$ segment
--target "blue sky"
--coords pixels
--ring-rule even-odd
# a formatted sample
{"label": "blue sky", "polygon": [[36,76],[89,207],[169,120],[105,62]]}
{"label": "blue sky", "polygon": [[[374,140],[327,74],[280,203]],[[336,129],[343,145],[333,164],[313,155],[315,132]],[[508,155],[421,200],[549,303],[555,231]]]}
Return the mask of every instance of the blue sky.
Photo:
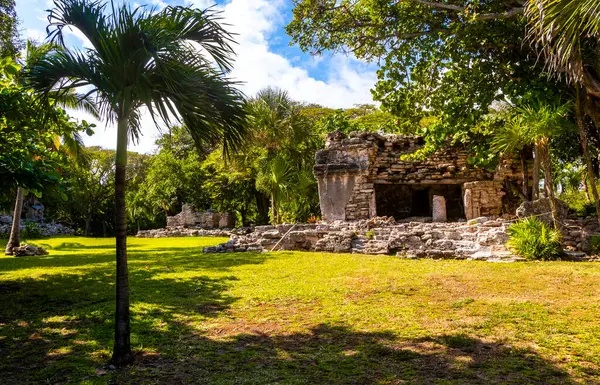
{"label": "blue sky", "polygon": [[[325,106],[337,108],[349,107],[358,103],[372,103],[370,90],[376,82],[375,66],[365,63],[344,55],[326,55],[316,58],[304,53],[297,47],[289,45],[290,39],[285,32],[285,26],[292,18],[292,0],[133,0],[134,5],[145,4],[159,8],[169,5],[184,5],[202,9],[214,5],[223,12],[224,21],[231,26],[227,28],[238,34],[236,51],[237,55],[235,67],[230,76],[242,82],[241,89],[247,95],[252,95],[266,86],[276,86],[287,90],[295,100],[318,103]],[[47,9],[52,7],[52,0],[17,0],[17,12],[21,22],[22,33],[26,37],[42,41],[45,37],[45,29],[47,25]],[[114,148],[115,136],[113,127],[97,122],[96,134],[92,137],[84,139],[87,145],[99,145],[109,148]],[[153,143],[159,132],[146,114],[143,121],[144,135],[139,144],[130,147],[133,151],[148,152],[153,151]],[[85,47],[85,40],[77,30],[68,35],[67,43],[75,47]],[[71,112],[74,117],[95,121],[81,112]]]}

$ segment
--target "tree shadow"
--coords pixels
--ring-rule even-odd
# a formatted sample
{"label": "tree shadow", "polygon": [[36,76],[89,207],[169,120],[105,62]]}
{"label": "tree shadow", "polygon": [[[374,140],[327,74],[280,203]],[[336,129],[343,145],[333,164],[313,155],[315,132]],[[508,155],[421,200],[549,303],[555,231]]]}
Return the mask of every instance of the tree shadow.
{"label": "tree shadow", "polygon": [[[112,348],[114,303],[114,267],[111,263],[85,267],[80,273],[50,274],[41,277],[0,281],[0,374],[3,384],[76,383],[153,384],[533,384],[576,384],[573,378],[554,363],[543,358],[534,350],[484,340],[468,335],[434,335],[418,338],[406,338],[388,331],[369,332],[356,330],[347,325],[320,324],[300,332],[268,331],[258,326],[259,331],[251,333],[227,330],[221,335],[209,327],[216,317],[228,317],[227,311],[239,299],[228,293],[237,278],[233,268],[246,264],[263,263],[269,255],[248,253],[202,255],[199,250],[178,250],[172,253],[158,248],[160,254],[146,251],[131,251],[132,344],[137,350],[137,361],[133,366],[115,371],[105,369]],[[59,256],[59,266],[74,266],[84,261],[105,262],[114,259],[112,255],[86,256]],[[191,269],[200,269],[191,275],[170,274]],[[597,374],[589,374],[587,384],[596,384]],[[5,264],[15,259],[0,260],[0,269]]]}
{"label": "tree shadow", "polygon": [[196,335],[187,337],[182,342],[185,350],[181,357],[173,358],[157,354],[139,354],[137,364],[117,372],[113,381],[120,384],[142,384],[157,380],[162,384],[524,384],[575,384],[568,374],[542,358],[534,351],[460,335],[446,335],[416,339],[402,339],[390,332],[368,332],[354,331],[348,327],[321,324],[305,332],[284,335],[240,334],[224,342]]}
{"label": "tree shadow", "polygon": [[[0,259],[0,270],[14,270],[37,267],[82,267],[81,270],[69,268],[65,273],[47,274],[38,277],[0,281],[0,372],[2,378],[9,378],[8,384],[39,383],[68,383],[69,379],[90,376],[90,370],[104,365],[108,361],[113,335],[114,297],[114,264],[105,262],[114,260],[111,255],[96,255],[72,256],[58,255],[53,259]],[[266,259],[257,254],[231,256],[219,255],[203,255],[198,251],[177,251],[148,256],[130,253],[130,296],[132,307],[132,346],[174,346],[180,335],[190,328],[184,320],[189,319],[190,325],[216,316],[226,311],[238,298],[227,294],[232,282],[239,279],[226,271],[235,266],[261,263]],[[194,274],[179,274],[189,270]]]}

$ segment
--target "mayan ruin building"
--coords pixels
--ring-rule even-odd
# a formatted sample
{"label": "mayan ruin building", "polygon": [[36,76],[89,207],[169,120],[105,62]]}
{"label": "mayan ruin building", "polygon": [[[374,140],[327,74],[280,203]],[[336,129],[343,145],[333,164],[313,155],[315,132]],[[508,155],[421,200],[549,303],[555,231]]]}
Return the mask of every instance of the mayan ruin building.
{"label": "mayan ruin building", "polygon": [[322,217],[324,221],[350,221],[385,216],[390,216],[397,220],[431,217],[441,221],[514,215],[520,200],[517,193],[523,182],[523,168],[519,159],[502,159],[495,172],[471,166],[468,161],[470,154],[466,148],[451,147],[439,151],[423,160],[411,160],[405,158],[425,146],[423,138],[418,136],[382,135],[375,133],[352,133],[348,136],[338,132],[328,134],[325,148],[317,153],[314,171],[318,184]]}

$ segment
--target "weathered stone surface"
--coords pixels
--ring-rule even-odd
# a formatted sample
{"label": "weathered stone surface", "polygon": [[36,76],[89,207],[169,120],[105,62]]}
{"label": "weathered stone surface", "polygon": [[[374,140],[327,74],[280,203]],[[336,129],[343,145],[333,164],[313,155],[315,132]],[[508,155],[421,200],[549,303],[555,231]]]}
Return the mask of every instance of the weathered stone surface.
{"label": "weathered stone surface", "polygon": [[438,195],[434,195],[432,201],[432,213],[433,211],[432,218],[433,222],[447,222],[446,205],[446,201],[444,197]]}
{"label": "weathered stone surface", "polygon": [[464,190],[463,201],[465,209],[465,215],[467,220],[484,216],[495,217],[502,214],[502,198],[505,194],[502,190],[502,184],[496,181],[478,181],[474,182],[465,183],[463,187]]}
{"label": "weathered stone surface", "polygon": [[[454,211],[464,202],[467,219],[483,216],[498,216],[515,212],[503,212],[503,207],[511,207],[508,201],[515,198],[504,196],[503,183],[521,184],[521,163],[512,159],[502,159],[495,173],[471,166],[468,161],[470,155],[468,149],[460,147],[452,147],[441,150],[423,160],[411,160],[406,157],[423,147],[424,139],[418,136],[382,135],[375,133],[354,132],[348,135],[338,132],[327,134],[326,149],[316,152],[314,172],[318,182],[322,217],[324,221],[350,221],[366,219],[382,215],[392,215],[386,212],[377,212],[382,200],[377,191],[384,191],[382,186],[403,185],[410,191],[417,186],[425,186],[420,189],[432,189],[433,195],[443,195],[448,206]],[[397,221],[410,215],[410,210],[394,210]],[[411,206],[409,194],[401,199]],[[432,199],[431,193],[428,198],[429,205]],[[434,189],[437,185],[445,188]],[[426,213],[412,214],[421,216]]]}
{"label": "weathered stone surface", "polygon": [[241,233],[249,231],[249,228],[227,230],[223,229],[208,229],[184,227],[171,227],[171,228],[147,230],[142,230],[137,233],[136,237],[141,238],[156,238],[179,237],[228,237],[233,235],[231,234]]}
{"label": "weathered stone surface", "polygon": [[[520,218],[525,218],[531,216],[535,216],[539,219],[547,224],[552,226],[553,224],[551,212],[550,202],[548,198],[542,198],[537,200],[523,202],[516,211],[517,216]],[[564,222],[568,214],[568,205],[564,202],[556,198],[558,211],[558,219],[560,222]]]}
{"label": "weathered stone surface", "polygon": [[196,212],[192,205],[184,204],[180,213],[174,216],[167,217],[167,228],[188,227],[193,227],[206,229],[221,228],[231,228],[235,227],[235,216],[228,213],[218,213],[214,210],[210,210],[203,212]]}
{"label": "weathered stone surface", "polygon": [[[71,235],[75,233],[75,230],[62,224],[52,222],[50,223],[35,223],[43,237],[50,237],[62,235]],[[11,230],[12,218],[11,216],[0,216],[0,237],[8,238]],[[26,227],[25,221],[21,222],[20,230],[23,231]]]}
{"label": "weathered stone surface", "polygon": [[[372,219],[350,222],[334,222],[326,224],[312,224],[298,225],[282,239],[292,225],[260,226],[247,234],[233,235],[228,243],[216,247],[206,248],[204,252],[226,252],[247,250],[252,251],[269,251],[279,242],[278,250],[294,250],[332,252],[348,252],[362,254],[388,254],[395,253],[432,258],[470,258],[481,250],[492,246],[503,247],[509,222],[484,219],[476,226],[467,226],[462,223],[424,223],[420,222],[398,223],[389,218],[372,218]],[[487,223],[499,223],[501,226],[485,226]]]}
{"label": "weathered stone surface", "polygon": [[39,256],[48,255],[48,253],[44,248],[37,246],[25,244],[21,245],[23,246],[17,247],[12,249],[13,256],[17,257],[30,256]]}

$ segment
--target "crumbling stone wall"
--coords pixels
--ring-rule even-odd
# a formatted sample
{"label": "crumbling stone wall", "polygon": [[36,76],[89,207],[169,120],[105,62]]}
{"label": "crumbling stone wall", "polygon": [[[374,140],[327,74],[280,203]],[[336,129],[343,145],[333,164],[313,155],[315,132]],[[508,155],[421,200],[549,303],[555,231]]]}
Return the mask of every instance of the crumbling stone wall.
{"label": "crumbling stone wall", "polygon": [[439,151],[423,160],[411,160],[409,156],[425,146],[423,138],[418,136],[386,135],[360,132],[350,134],[347,138],[343,133],[335,132],[328,135],[325,149],[316,153],[314,173],[318,181],[322,218],[328,222],[337,220],[348,221],[371,218],[381,214],[377,212],[376,190],[378,185],[437,186],[451,185],[462,186],[466,183],[486,181],[490,183],[470,186],[471,197],[468,217],[472,218],[476,217],[473,213],[478,212],[482,215],[497,216],[502,214],[503,187],[506,182],[521,183],[521,173],[520,163],[509,159],[501,161],[498,169],[494,172],[471,166],[468,161],[469,153],[467,149],[455,147]]}
{"label": "crumbling stone wall", "polygon": [[502,190],[502,186],[496,181],[478,181],[465,183],[463,187],[464,191],[463,195],[466,219],[468,220],[483,216],[489,216],[494,217],[502,215],[502,198],[505,194]]}
{"label": "crumbling stone wall", "polygon": [[378,217],[370,219],[351,222],[343,222],[339,221],[327,224],[302,224],[294,226],[287,224],[275,226],[257,226],[251,233],[232,235],[230,241],[218,246],[205,248],[203,252],[259,252],[268,251],[277,246],[276,250],[297,250],[323,252],[340,252],[364,254],[395,254],[402,257],[411,258],[493,259],[502,258],[515,259],[504,247],[507,237],[506,229],[511,222],[500,219],[479,218],[469,222],[435,223],[412,222],[408,223],[396,223],[393,218]]}
{"label": "crumbling stone wall", "polygon": [[207,229],[218,228],[231,228],[235,227],[235,216],[229,213],[221,213],[211,210],[203,212],[196,212],[192,205],[184,204],[180,213],[174,216],[167,217],[167,228],[191,227]]}

